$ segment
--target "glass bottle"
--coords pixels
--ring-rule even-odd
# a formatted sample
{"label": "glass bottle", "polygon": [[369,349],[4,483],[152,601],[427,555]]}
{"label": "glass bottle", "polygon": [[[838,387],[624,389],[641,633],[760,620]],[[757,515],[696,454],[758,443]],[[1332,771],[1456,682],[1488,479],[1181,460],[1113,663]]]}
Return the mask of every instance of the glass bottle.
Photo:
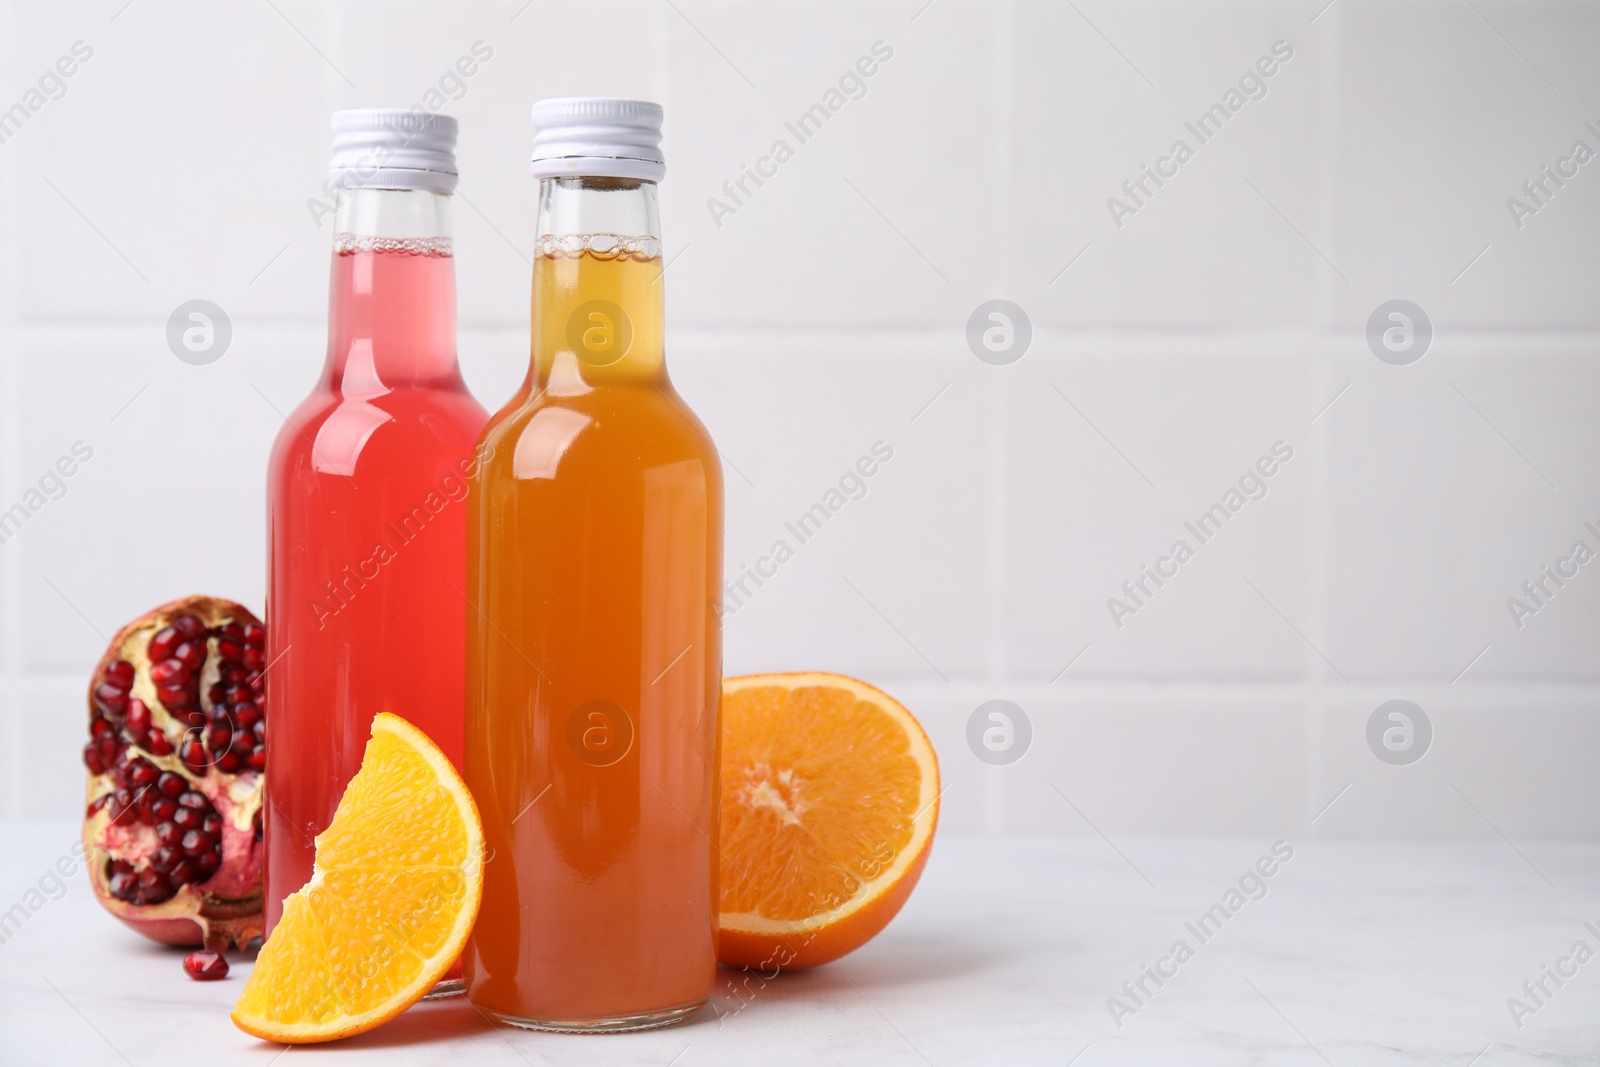
{"label": "glass bottle", "polygon": [[329,824],[345,787],[358,769],[374,717],[380,711],[396,712],[424,730],[459,767],[463,744],[463,604],[467,482],[478,466],[474,446],[488,415],[467,391],[457,364],[454,262],[451,245],[451,193],[456,183],[454,118],[398,109],[363,109],[336,113],[331,187],[337,186],[326,361],[320,382],[280,429],[269,464],[268,718],[271,723],[266,788],[266,926],[269,933],[280,916],[284,898],[307,882],[312,870],[315,837]]}
{"label": "glass bottle", "polygon": [[674,391],[664,365],[662,263],[655,182],[663,175],[658,104],[581,97],[543,102],[534,107],[539,208],[533,279],[531,369],[520,391],[492,420],[481,442],[486,458],[472,484],[468,539],[467,781],[479,804],[489,851],[482,907],[464,958],[468,997],[482,1010],[518,1026],[581,1031],[636,1029],[685,1019],[707,1000],[715,976],[717,758],[721,660],[720,624],[713,610],[722,579],[722,478],[717,452],[704,428]]}

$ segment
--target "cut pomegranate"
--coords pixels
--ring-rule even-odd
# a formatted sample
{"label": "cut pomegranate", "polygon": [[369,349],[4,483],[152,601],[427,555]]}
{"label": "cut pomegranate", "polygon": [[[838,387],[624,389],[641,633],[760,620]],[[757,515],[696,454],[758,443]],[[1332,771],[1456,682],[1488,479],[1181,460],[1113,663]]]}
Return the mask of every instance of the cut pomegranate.
{"label": "cut pomegranate", "polygon": [[120,630],[96,668],[89,687],[89,739],[82,752],[89,776],[84,836],[93,888],[103,907],[132,928],[161,943],[205,948],[185,958],[185,970],[199,980],[222,978],[228,971],[221,951],[231,946],[243,948],[262,935],[262,770],[265,765],[264,628],[246,608],[226,600],[197,596],[163,605]]}

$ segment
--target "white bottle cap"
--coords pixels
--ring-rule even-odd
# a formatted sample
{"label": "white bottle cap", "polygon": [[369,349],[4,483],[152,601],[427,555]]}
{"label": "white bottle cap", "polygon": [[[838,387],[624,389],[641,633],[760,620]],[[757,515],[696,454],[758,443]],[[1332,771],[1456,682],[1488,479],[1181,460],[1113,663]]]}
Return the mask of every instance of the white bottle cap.
{"label": "white bottle cap", "polygon": [[332,117],[333,149],[329,172],[331,183],[342,188],[365,187],[452,193],[459,177],[454,155],[458,129],[456,118],[409,108],[361,108],[336,111]]}
{"label": "white bottle cap", "polygon": [[534,146],[530,170],[535,177],[621,177],[659,182],[665,174],[664,157],[660,148],[663,111],[659,104],[646,101],[599,97],[575,97],[543,100],[533,105]]}

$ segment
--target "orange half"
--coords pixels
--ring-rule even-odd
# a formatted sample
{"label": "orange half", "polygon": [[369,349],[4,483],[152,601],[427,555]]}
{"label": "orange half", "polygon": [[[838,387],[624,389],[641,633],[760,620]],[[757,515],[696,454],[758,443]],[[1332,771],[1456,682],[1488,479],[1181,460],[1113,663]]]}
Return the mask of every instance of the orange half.
{"label": "orange half", "polygon": [[292,1044],[323,1042],[364,1033],[399,1015],[429,991],[459,955],[475,919],[481,898],[484,842],[477,808],[461,777],[436,745],[421,731],[397,715],[377,714],[360,769],[347,787],[330,826],[317,837],[314,873],[306,886],[286,899],[282,918],[260,952],[231,1016],[237,1026],[258,1038]]}
{"label": "orange half", "polygon": [[763,969],[809,967],[839,958],[875,936],[901,909],[925,866],[938,817],[939,775],[935,752],[914,715],[888,695],[861,681],[823,672],[741,676],[724,681],[721,738],[719,959],[725,964]]}

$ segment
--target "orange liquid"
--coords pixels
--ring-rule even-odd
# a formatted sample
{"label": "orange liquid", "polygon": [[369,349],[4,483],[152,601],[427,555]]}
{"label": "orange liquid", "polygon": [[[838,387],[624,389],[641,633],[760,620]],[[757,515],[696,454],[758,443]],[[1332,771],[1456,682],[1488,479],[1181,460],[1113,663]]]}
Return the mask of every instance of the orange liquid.
{"label": "orange liquid", "polygon": [[488,456],[472,486],[468,519],[466,778],[480,806],[489,850],[482,907],[464,960],[469,995],[477,1006],[514,1021],[571,1027],[629,1025],[706,1000],[715,978],[717,756],[721,658],[720,625],[712,609],[721,588],[722,479],[716,452],[704,428],[679,399],[664,371],[660,259],[586,252],[540,256],[535,262],[533,363],[521,393],[492,419],[483,439]]}

